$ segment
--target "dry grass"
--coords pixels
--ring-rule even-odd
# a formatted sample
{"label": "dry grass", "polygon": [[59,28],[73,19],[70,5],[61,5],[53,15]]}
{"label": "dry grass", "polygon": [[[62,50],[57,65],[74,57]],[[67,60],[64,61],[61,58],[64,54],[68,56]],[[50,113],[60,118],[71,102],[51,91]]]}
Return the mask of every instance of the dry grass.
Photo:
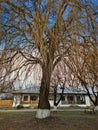
{"label": "dry grass", "polygon": [[98,130],[98,112],[95,114],[86,114],[83,112],[53,112],[51,113],[51,117],[47,118],[42,120],[38,119],[35,118],[35,113],[33,112],[17,112],[3,113],[4,112],[0,113],[0,130]]}

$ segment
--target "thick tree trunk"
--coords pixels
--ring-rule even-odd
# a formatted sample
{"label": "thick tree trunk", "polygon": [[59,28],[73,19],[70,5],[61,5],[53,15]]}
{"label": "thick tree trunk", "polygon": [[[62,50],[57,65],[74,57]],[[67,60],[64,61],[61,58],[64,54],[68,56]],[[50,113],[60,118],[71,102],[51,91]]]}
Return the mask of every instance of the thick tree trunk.
{"label": "thick tree trunk", "polygon": [[50,116],[50,104],[48,98],[49,98],[49,94],[50,82],[51,74],[48,67],[47,68],[43,68],[42,73],[42,79],[41,84],[39,97],[38,110],[36,116],[38,118],[43,119],[41,118],[45,118],[49,116]]}

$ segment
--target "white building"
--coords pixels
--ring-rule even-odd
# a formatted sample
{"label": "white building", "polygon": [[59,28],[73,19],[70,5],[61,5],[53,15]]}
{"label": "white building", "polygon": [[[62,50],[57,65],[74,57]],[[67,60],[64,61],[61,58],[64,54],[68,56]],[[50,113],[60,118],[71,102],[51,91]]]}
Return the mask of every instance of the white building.
{"label": "white building", "polygon": [[[87,95],[86,91],[82,90],[75,89],[71,87],[72,88],[68,87],[65,87],[64,90],[63,97],[58,106],[62,107],[69,106],[77,106],[84,107],[92,105],[90,104],[90,100],[88,96]],[[40,87],[31,87],[33,88],[28,88],[21,90],[13,91],[14,96],[13,103],[13,107],[16,107],[21,104],[21,105],[26,106],[32,106],[36,104],[36,105],[38,104],[39,96],[39,91]],[[50,89],[50,94],[49,99],[51,107],[52,106],[54,106],[54,99],[53,88]],[[62,91],[63,90],[59,87],[57,90],[57,100],[58,100]]]}

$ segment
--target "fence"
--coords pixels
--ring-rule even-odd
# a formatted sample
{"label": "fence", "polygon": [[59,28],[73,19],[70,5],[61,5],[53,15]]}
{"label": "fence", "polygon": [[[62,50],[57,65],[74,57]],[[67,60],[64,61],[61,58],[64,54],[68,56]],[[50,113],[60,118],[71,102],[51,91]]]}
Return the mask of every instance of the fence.
{"label": "fence", "polygon": [[11,100],[0,100],[0,106],[12,106],[13,101]]}

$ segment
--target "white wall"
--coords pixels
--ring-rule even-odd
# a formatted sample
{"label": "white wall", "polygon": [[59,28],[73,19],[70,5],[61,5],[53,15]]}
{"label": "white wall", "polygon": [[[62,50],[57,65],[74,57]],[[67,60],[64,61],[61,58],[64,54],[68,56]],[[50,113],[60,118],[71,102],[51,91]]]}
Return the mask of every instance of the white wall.
{"label": "white wall", "polygon": [[86,105],[89,106],[91,105],[90,100],[88,96],[85,96]]}
{"label": "white wall", "polygon": [[[90,104],[90,100],[88,96],[85,96],[85,104],[62,104],[60,100],[60,102],[59,105],[57,107],[61,106],[59,107],[68,107],[74,105],[72,106],[77,106],[84,107],[92,105]],[[54,102],[51,100],[49,101],[51,106],[54,106]]]}
{"label": "white wall", "polygon": [[20,96],[18,95],[16,96],[15,94],[13,101],[13,107],[18,107],[16,106],[20,105]]}

